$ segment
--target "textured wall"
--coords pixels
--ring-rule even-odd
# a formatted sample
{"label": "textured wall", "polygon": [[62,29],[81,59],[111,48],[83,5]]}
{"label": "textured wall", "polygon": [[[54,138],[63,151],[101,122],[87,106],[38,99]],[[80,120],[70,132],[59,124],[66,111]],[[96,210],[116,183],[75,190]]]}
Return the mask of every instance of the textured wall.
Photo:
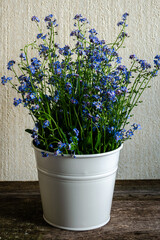
{"label": "textured wall", "polygon": [[[0,76],[9,74],[6,70],[7,62],[12,59],[17,60],[20,50],[24,45],[34,39],[37,33],[37,29],[34,23],[30,21],[31,17],[35,15],[42,19],[48,14],[53,13],[57,19],[59,24],[59,40],[62,45],[69,43],[69,34],[72,28],[73,21],[72,20],[75,14],[80,13],[89,20],[91,26],[95,28],[99,33],[100,38],[110,42],[114,40],[118,32],[117,22],[121,19],[121,15],[125,12],[129,12],[128,25],[128,33],[131,37],[126,40],[126,48],[121,51],[124,58],[124,63],[127,63],[128,56],[134,53],[140,58],[151,62],[156,53],[160,53],[160,0],[45,0],[0,0]],[[148,179],[160,178],[160,149],[159,145],[160,135],[160,103],[159,99],[160,81],[159,76],[152,81],[152,88],[147,90],[143,96],[143,104],[137,107],[133,121],[141,124],[142,130],[136,133],[132,140],[125,143],[121,154],[118,175],[119,179]],[[36,164],[31,146],[31,140],[29,135],[24,132],[25,128],[32,127],[32,123],[26,111],[22,106],[17,108],[13,107],[13,99],[16,95],[10,85],[0,86],[0,104],[1,108],[0,115],[0,180],[37,180]]]}

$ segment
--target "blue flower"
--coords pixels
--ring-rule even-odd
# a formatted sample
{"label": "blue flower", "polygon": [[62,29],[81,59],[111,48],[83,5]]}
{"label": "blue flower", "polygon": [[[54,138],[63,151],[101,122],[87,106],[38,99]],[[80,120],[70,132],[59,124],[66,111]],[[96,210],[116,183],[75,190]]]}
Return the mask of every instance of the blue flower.
{"label": "blue flower", "polygon": [[51,18],[53,17],[53,14],[49,14],[51,15],[46,16],[44,20],[46,22],[48,22],[47,28],[49,29],[53,26],[57,27],[59,25],[56,23],[56,19],[55,18],[52,22]]}
{"label": "blue flower", "polygon": [[139,60],[138,62],[140,63],[143,70],[150,68],[151,68],[151,65],[149,63],[148,64],[146,60]]}
{"label": "blue flower", "polygon": [[[108,127],[108,129],[107,129],[109,133],[113,133],[115,129],[113,126],[112,127]],[[115,132],[117,133],[115,134],[119,136],[119,132]]]}
{"label": "blue flower", "polygon": [[8,70],[11,70],[11,67],[16,63],[14,62],[16,61],[12,60],[8,62],[7,67]]}
{"label": "blue flower", "polygon": [[126,12],[126,14],[125,12],[122,16],[122,20],[125,21],[127,17],[128,16],[130,15]]}
{"label": "blue flower", "polygon": [[36,104],[34,108],[36,110],[38,110],[40,108],[38,104]]}
{"label": "blue flower", "polygon": [[78,20],[83,16],[80,14],[76,14],[74,18],[74,20]]}
{"label": "blue flower", "polygon": [[20,92],[24,92],[25,91],[27,86],[26,82],[22,82],[20,86],[19,85],[18,89]]}
{"label": "blue flower", "polygon": [[44,40],[44,38],[45,40],[47,35],[48,34],[44,35],[41,33],[40,32],[37,36],[37,40],[38,39],[40,38]]}
{"label": "blue flower", "polygon": [[151,76],[156,77],[158,73],[158,70],[153,70],[155,71],[151,71]]}
{"label": "blue flower", "polygon": [[124,131],[126,130],[121,130],[116,132],[115,131],[114,138],[116,139],[116,143],[117,142],[121,140],[123,140],[124,136]]}
{"label": "blue flower", "polygon": [[36,97],[34,93],[30,93],[29,95],[29,99],[32,100],[34,100]]}
{"label": "blue flower", "polygon": [[36,146],[40,145],[40,140],[39,142],[38,138],[36,138],[33,140]]}
{"label": "blue flower", "polygon": [[121,63],[122,57],[117,57],[116,59],[116,63]]}
{"label": "blue flower", "polygon": [[125,81],[129,83],[130,83],[129,78],[130,80],[131,74],[131,72],[130,71],[126,71],[125,73],[124,71],[125,77]]}
{"label": "blue flower", "polygon": [[120,65],[117,67],[117,71],[118,70],[125,72],[126,72],[127,69],[126,66],[122,65]]}
{"label": "blue flower", "polygon": [[[83,109],[82,111],[84,115],[88,114],[88,109]],[[83,106],[84,108],[84,105]]]}
{"label": "blue flower", "polygon": [[87,22],[88,24],[88,22],[87,18],[80,18],[79,21],[82,22]]}
{"label": "blue flower", "polygon": [[96,109],[101,109],[102,107],[102,103],[98,101],[99,102],[94,101],[93,104],[94,107],[95,105]]}
{"label": "blue flower", "polygon": [[65,56],[72,55],[70,48],[67,44],[64,48],[59,48],[59,52]]}
{"label": "blue flower", "polygon": [[49,120],[45,120],[43,123],[43,128],[45,128],[49,126],[50,124]]}
{"label": "blue flower", "polygon": [[101,93],[102,91],[100,87],[101,86],[95,86],[95,88],[94,86],[95,90]]}
{"label": "blue flower", "polygon": [[55,73],[58,75],[60,75],[62,71],[60,67],[56,69],[55,68]]}
{"label": "blue flower", "polygon": [[74,128],[73,130],[75,133],[77,137],[79,134],[79,130],[76,128]]}
{"label": "blue flower", "polygon": [[37,36],[37,39],[41,38],[43,34],[41,33],[40,32]]}
{"label": "blue flower", "polygon": [[59,48],[59,44],[57,43],[54,44],[55,48]]}
{"label": "blue flower", "polygon": [[65,88],[69,93],[70,95],[72,92],[72,84],[69,82],[67,82],[65,86]]}
{"label": "blue flower", "polygon": [[54,101],[57,103],[59,99],[59,92],[57,91],[55,92]]}
{"label": "blue flower", "polygon": [[66,147],[67,146],[66,143],[62,143],[61,141],[59,142],[58,143],[58,149],[61,149]]}
{"label": "blue flower", "polygon": [[124,86],[124,88],[122,85],[121,90],[122,91],[125,93],[129,92],[128,91],[127,87]]}
{"label": "blue flower", "polygon": [[24,53],[21,53],[19,57],[23,59],[24,60],[26,60],[26,57]]}
{"label": "blue flower", "polygon": [[120,89],[116,89],[115,93],[117,94],[115,95],[119,95],[117,96],[121,95],[122,91]]}
{"label": "blue flower", "polygon": [[49,49],[48,47],[42,44],[39,45],[40,49],[39,54],[42,55],[46,56],[47,53]]}
{"label": "blue flower", "polygon": [[72,97],[71,100],[70,98],[71,103],[76,104],[78,104],[78,101]]}
{"label": "blue flower", "polygon": [[14,98],[14,103],[13,101],[14,106],[18,106],[22,101],[19,97],[19,99]]}
{"label": "blue flower", "polygon": [[134,135],[132,130],[130,128],[126,133],[126,137],[129,138],[130,138]]}
{"label": "blue flower", "polygon": [[90,96],[88,94],[84,94],[83,96],[84,98],[88,98]]}
{"label": "blue flower", "polygon": [[32,138],[37,139],[38,139],[38,128],[36,126],[33,130],[33,132],[31,136]]}
{"label": "blue flower", "polygon": [[46,39],[47,34],[45,35],[44,35],[40,38],[42,39],[44,39],[42,40]]}
{"label": "blue flower", "polygon": [[41,152],[43,158],[44,157],[48,157],[49,155],[49,154],[45,152]]}
{"label": "blue flower", "polygon": [[80,56],[85,55],[86,55],[86,52],[81,49],[77,49],[77,53],[78,52]]}
{"label": "blue flower", "polygon": [[53,144],[50,144],[49,147],[53,149]]}
{"label": "blue flower", "polygon": [[30,110],[33,111],[38,110],[40,108],[38,104],[36,105],[31,107]]}
{"label": "blue flower", "polygon": [[95,36],[91,35],[89,35],[90,42],[93,43],[94,43],[98,45],[100,43],[99,39]]}
{"label": "blue flower", "polygon": [[160,61],[159,63],[160,59],[160,55],[156,55],[154,59],[154,63],[156,68],[160,69]]}
{"label": "blue flower", "polygon": [[98,100],[100,97],[99,95],[92,95],[92,97]]}
{"label": "blue flower", "polygon": [[124,21],[121,21],[117,23],[117,26],[123,25],[124,23]]}
{"label": "blue flower", "polygon": [[135,130],[139,129],[140,131],[141,127],[140,124],[133,123],[135,124],[132,125],[133,129],[134,130]]}
{"label": "blue flower", "polygon": [[29,70],[30,68],[31,74],[35,74],[35,67],[32,65],[28,66]]}
{"label": "blue flower", "polygon": [[90,29],[88,32],[94,35],[97,35],[98,34],[95,29]]}
{"label": "blue flower", "polygon": [[128,57],[131,59],[136,59],[136,55],[134,54],[133,54]]}
{"label": "blue flower", "polygon": [[4,75],[2,78],[1,76],[1,82],[4,86],[7,82],[8,81],[12,80],[12,78],[11,77],[7,77],[7,79]]}
{"label": "blue flower", "polygon": [[93,117],[89,112],[87,115],[89,119],[92,119]]}
{"label": "blue flower", "polygon": [[51,21],[51,19],[53,16],[53,14],[49,14],[51,15],[46,16],[44,20],[45,22],[50,21]]}
{"label": "blue flower", "polygon": [[[118,22],[117,25],[118,26],[120,26],[124,24],[127,17],[128,16],[130,15],[126,12],[126,14],[125,12],[122,16],[122,21]],[[127,26],[126,23],[125,26]]]}
{"label": "blue flower", "polygon": [[39,22],[41,21],[37,18],[39,17],[34,16],[30,19],[33,21]]}
{"label": "blue flower", "polygon": [[61,66],[59,61],[56,61],[53,65],[55,72],[55,74],[60,75],[62,72]]}
{"label": "blue flower", "polygon": [[57,156],[58,154],[62,154],[62,151],[59,149],[53,153],[55,154],[53,155]]}
{"label": "blue flower", "polygon": [[[41,65],[40,60],[39,60],[35,57],[31,59],[31,67],[32,65],[35,69],[39,69]],[[30,69],[31,71],[31,68]]]}
{"label": "blue flower", "polygon": [[93,120],[94,122],[98,122],[100,118],[101,117],[97,114],[96,116],[93,116]]}
{"label": "blue flower", "polygon": [[70,34],[70,36],[75,36],[79,39],[85,39],[84,35],[80,32],[81,31],[77,29],[77,30],[72,31]]}
{"label": "blue flower", "polygon": [[155,58],[156,60],[157,58],[159,62],[160,58],[160,55],[156,55]]}
{"label": "blue flower", "polygon": [[77,41],[76,46],[78,48],[83,48],[83,43],[79,41]]}
{"label": "blue flower", "polygon": [[107,93],[108,99],[112,101],[113,102],[115,102],[117,100],[116,95],[114,90],[108,90]]}
{"label": "blue flower", "polygon": [[72,146],[72,144],[70,142],[68,145],[68,150],[71,150]]}
{"label": "blue flower", "polygon": [[75,145],[76,142],[80,140],[79,139],[77,136],[73,136],[69,138],[69,140],[71,143],[71,145]]}
{"label": "blue flower", "polygon": [[59,25],[56,23],[56,19],[52,20],[54,21],[48,21],[48,25],[47,28],[49,29],[53,26],[57,27]]}

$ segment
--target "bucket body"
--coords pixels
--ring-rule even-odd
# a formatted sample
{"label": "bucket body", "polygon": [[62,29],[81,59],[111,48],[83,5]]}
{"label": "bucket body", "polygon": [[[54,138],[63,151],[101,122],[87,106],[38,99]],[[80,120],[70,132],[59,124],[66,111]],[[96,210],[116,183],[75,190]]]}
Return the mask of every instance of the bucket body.
{"label": "bucket body", "polygon": [[46,157],[42,157],[41,150],[33,146],[34,147],[37,164],[39,183],[44,217],[45,221],[52,225],[63,229],[79,231],[95,229],[104,225],[110,220],[110,214],[116,176],[118,165],[119,155],[122,145],[117,149],[110,152],[98,154],[84,155],[76,155],[76,158],[69,155],[61,156],[54,156],[53,153],[47,152],[50,156]]}

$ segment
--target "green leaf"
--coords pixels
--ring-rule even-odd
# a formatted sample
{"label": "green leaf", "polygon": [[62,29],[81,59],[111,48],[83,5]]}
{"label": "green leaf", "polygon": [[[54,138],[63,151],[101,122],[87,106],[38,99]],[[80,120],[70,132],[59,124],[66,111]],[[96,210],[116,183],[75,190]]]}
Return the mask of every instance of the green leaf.
{"label": "green leaf", "polygon": [[33,130],[29,129],[25,129],[25,130],[27,133],[32,134],[33,132]]}
{"label": "green leaf", "polygon": [[43,120],[44,121],[46,119],[45,116],[40,116],[39,115],[38,120]]}
{"label": "green leaf", "polygon": [[96,151],[97,149],[101,143],[101,138],[102,136],[100,132],[98,132],[97,140],[95,146]]}
{"label": "green leaf", "polygon": [[92,143],[92,135],[90,131],[88,134],[88,136],[86,140],[87,144],[91,145]]}

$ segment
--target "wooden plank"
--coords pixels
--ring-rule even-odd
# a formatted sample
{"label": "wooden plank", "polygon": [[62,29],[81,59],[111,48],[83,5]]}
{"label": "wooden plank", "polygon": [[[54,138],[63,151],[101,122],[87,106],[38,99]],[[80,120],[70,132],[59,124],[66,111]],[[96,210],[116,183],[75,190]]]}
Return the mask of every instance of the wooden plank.
{"label": "wooden plank", "polygon": [[[151,192],[160,191],[160,179],[158,180],[116,180],[115,189],[116,193],[122,191],[132,191],[136,192],[141,191],[139,192],[146,191]],[[38,181],[0,181],[0,193],[5,192],[15,192],[19,193],[24,192],[32,192],[39,191],[39,186]]]}
{"label": "wooden plank", "polygon": [[25,192],[29,194],[33,192],[39,192],[39,185],[38,181],[3,181],[5,182],[1,181],[0,182],[0,194],[3,193],[18,193],[16,194],[20,193],[20,194]]}
{"label": "wooden plank", "polygon": [[20,240],[74,240],[120,240],[144,240],[151,240],[160,239],[160,180],[151,180],[135,181],[129,180],[131,181],[117,181],[116,185],[111,214],[111,219],[108,224],[101,228],[90,231],[77,232],[61,230],[53,227],[44,222],[42,215],[41,201],[39,191],[38,182],[0,182],[0,239],[3,240],[15,239]]}

